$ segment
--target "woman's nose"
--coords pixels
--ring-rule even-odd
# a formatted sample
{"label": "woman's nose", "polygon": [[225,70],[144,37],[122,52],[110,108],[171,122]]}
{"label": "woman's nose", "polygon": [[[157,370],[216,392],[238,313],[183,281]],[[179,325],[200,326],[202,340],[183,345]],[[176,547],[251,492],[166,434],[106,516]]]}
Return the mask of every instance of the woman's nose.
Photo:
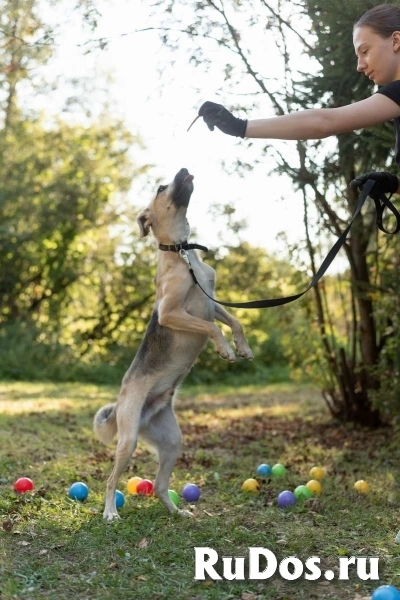
{"label": "woman's nose", "polygon": [[362,60],[362,58],[359,58],[357,64],[357,71],[360,72],[364,71],[366,67],[365,61]]}

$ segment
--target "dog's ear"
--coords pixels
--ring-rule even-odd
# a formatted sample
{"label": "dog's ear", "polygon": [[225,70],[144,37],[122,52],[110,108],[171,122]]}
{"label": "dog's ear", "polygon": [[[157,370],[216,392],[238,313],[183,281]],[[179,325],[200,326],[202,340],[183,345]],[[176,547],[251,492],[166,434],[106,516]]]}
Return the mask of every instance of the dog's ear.
{"label": "dog's ear", "polygon": [[140,237],[144,237],[148,235],[150,230],[151,222],[150,216],[150,212],[148,208],[144,210],[138,215],[137,220],[140,230]]}

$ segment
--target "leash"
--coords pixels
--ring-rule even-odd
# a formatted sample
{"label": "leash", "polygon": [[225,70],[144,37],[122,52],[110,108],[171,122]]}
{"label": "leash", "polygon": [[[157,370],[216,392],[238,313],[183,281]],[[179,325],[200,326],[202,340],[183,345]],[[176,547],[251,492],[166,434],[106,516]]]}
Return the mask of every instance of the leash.
{"label": "leash", "polygon": [[[303,292],[291,296],[273,299],[268,299],[239,303],[220,301],[210,296],[201,286],[196,277],[187,252],[190,246],[206,251],[203,247],[196,244],[189,244],[185,243],[172,246],[159,247],[163,250],[175,248],[172,251],[178,252],[188,266],[189,270],[194,281],[208,298],[221,305],[229,307],[254,309],[280,306],[297,300],[316,285],[325,273],[345,241],[353,223],[359,214],[371,191],[376,182],[370,178],[364,185],[354,213],[349,224],[337,240],[322,263],[319,269],[309,285]],[[391,201],[382,192],[379,196],[371,197],[374,201],[377,215],[376,220],[377,227],[383,232],[387,234],[394,235],[400,231],[400,214]],[[396,226],[394,231],[388,231],[383,224],[383,215],[385,208],[389,209],[396,219]]]}

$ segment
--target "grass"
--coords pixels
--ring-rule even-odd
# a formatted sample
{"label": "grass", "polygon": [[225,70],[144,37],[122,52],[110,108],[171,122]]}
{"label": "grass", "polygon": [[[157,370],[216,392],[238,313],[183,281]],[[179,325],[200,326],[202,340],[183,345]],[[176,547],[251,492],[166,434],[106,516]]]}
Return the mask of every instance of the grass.
{"label": "grass", "polygon": [[[103,493],[113,457],[113,449],[102,446],[92,435],[91,423],[95,409],[115,398],[117,387],[72,384],[0,383],[0,600],[126,599],[249,600],[263,599],[282,600],[324,598],[341,600],[367,598],[373,589],[384,583],[400,586],[400,547],[393,542],[400,525],[400,497],[397,485],[400,451],[398,425],[375,431],[332,423],[318,392],[309,387],[287,385],[205,388],[183,388],[176,407],[184,438],[183,452],[172,477],[171,488],[178,491],[190,480],[201,487],[202,496],[193,509],[195,519],[169,517],[157,499],[127,495],[120,521],[106,525],[102,518]],[[304,562],[309,556],[320,556],[322,571],[333,569],[336,579],[285,581],[278,573],[266,581],[194,581],[194,547],[211,546],[220,554],[216,570],[222,574],[222,556],[248,556],[248,547],[260,546],[273,551],[279,560],[295,555]],[[318,463],[328,468],[321,495],[291,509],[281,510],[276,505],[276,495],[284,489],[291,489],[308,480],[308,470]],[[348,556],[379,557],[380,582],[360,580],[351,566],[348,581],[337,581],[339,558]],[[242,481],[255,475],[255,469],[260,462],[286,464],[288,473],[283,480],[261,480],[260,494],[241,492]],[[124,493],[127,479],[134,475],[154,479],[157,463],[145,447],[140,446],[118,486]],[[91,490],[86,503],[76,503],[67,497],[68,486],[79,479],[86,482]],[[11,487],[16,477],[29,475],[35,483],[35,492],[17,496]],[[354,481],[364,478],[370,483],[371,493],[360,497],[353,490]]]}

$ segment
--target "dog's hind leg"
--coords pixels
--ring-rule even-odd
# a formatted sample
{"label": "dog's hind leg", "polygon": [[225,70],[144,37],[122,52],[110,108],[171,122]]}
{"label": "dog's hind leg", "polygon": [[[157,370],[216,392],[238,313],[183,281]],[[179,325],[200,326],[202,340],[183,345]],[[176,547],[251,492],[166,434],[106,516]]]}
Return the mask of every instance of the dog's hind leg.
{"label": "dog's hind leg", "polygon": [[152,416],[145,429],[141,432],[141,437],[153,447],[157,451],[159,462],[159,466],[155,481],[154,492],[170,513],[177,513],[183,516],[193,516],[191,512],[178,509],[174,503],[170,499],[168,492],[169,481],[175,464],[181,449],[181,433],[173,408],[171,401],[170,403]]}
{"label": "dog's hind leg", "polygon": [[137,445],[142,407],[145,399],[145,394],[140,394],[138,389],[132,394],[127,393],[118,399],[116,414],[118,430],[118,441],[115,456],[114,466],[107,483],[105,506],[103,517],[110,521],[119,517],[116,506],[116,501],[115,494],[119,478],[126,467]]}

